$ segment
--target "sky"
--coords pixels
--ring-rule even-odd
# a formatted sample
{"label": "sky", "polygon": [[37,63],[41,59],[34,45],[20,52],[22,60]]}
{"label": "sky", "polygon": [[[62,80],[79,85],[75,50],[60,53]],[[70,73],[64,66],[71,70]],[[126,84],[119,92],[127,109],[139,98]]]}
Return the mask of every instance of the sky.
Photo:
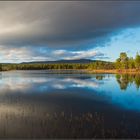
{"label": "sky", "polygon": [[32,61],[50,61],[64,59],[68,60],[81,59],[103,60],[110,61],[115,61],[119,56],[120,52],[127,52],[128,56],[135,57],[136,53],[140,51],[140,1],[31,1],[0,1],[0,63],[16,63]]}

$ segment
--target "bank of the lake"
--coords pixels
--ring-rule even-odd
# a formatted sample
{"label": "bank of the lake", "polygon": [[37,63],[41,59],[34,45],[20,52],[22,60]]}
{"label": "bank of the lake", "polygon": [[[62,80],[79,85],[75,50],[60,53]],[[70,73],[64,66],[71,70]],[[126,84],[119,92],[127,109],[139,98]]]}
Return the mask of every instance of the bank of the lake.
{"label": "bank of the lake", "polygon": [[122,69],[124,70],[117,69],[106,69],[108,70],[104,69],[95,70],[91,69],[87,69],[89,70],[85,70],[86,72],[91,73],[101,73],[114,74],[140,74],[140,70],[134,69]]}
{"label": "bank of the lake", "polygon": [[[46,70],[50,72],[51,74],[51,72],[55,73],[53,72],[60,73],[74,73],[72,72],[77,73],[86,73],[95,74],[97,73],[104,74],[102,73],[107,74],[140,74],[140,70],[136,69],[39,69],[42,71],[46,71]],[[17,70],[20,71],[37,71],[37,69],[22,69],[24,70],[20,69],[22,70]],[[0,72],[9,71],[17,71],[13,69],[9,70],[3,70]]]}

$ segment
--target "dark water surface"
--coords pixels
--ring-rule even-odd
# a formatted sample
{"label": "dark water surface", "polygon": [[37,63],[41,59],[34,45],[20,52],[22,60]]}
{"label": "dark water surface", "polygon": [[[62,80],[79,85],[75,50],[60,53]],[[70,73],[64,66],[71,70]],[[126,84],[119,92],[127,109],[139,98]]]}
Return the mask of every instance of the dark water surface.
{"label": "dark water surface", "polygon": [[134,75],[94,74],[88,74],[78,71],[73,72],[69,71],[12,71],[10,72],[4,72],[0,73],[0,138],[70,138],[109,138],[140,138],[140,88],[139,90],[140,82],[140,75]]}

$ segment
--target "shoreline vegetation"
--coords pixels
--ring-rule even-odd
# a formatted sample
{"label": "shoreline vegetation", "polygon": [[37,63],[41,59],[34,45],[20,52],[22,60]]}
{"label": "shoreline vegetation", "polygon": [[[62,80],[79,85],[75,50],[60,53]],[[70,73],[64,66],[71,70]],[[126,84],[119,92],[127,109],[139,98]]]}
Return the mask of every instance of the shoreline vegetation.
{"label": "shoreline vegetation", "polygon": [[115,74],[140,74],[140,70],[134,69],[122,69],[124,70],[118,69],[112,69],[108,70],[102,69],[100,70],[85,70],[89,73],[102,73]]}
{"label": "shoreline vegetation", "polygon": [[44,63],[37,63],[31,64],[33,63],[9,64],[1,64],[0,67],[0,71],[20,70],[78,70],[89,73],[108,73],[112,74],[123,73],[121,74],[126,73],[135,74],[139,73],[140,75],[140,55],[137,53],[135,58],[131,57],[129,58],[125,52],[121,52],[119,58],[114,62],[110,62],[98,60],[94,61],[96,62],[88,63],[55,63],[57,64],[51,63],[50,64]]}

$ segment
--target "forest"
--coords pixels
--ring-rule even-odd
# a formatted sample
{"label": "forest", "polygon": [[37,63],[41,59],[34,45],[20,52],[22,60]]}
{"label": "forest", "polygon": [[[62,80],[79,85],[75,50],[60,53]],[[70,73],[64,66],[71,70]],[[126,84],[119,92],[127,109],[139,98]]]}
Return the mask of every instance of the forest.
{"label": "forest", "polygon": [[128,53],[122,52],[119,57],[115,62],[100,61],[96,61],[91,63],[81,64],[83,63],[64,63],[50,64],[42,63],[26,64],[20,63],[22,64],[2,64],[0,65],[0,69],[1,71],[18,70],[39,70],[56,69],[65,69],[82,70],[80,69],[87,70],[117,70],[115,69],[122,70],[132,69],[139,70],[140,68],[140,55],[137,53],[135,57],[135,58],[126,56],[128,55],[126,54]]}

